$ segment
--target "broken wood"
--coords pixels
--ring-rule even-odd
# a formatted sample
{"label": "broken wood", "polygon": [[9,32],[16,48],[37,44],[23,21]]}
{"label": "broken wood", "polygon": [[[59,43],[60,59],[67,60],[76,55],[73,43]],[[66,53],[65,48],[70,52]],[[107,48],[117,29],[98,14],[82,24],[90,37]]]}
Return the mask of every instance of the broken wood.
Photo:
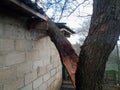
{"label": "broken wood", "polygon": [[74,86],[75,88],[75,74],[77,66],[78,59],[78,55],[76,54],[74,49],[73,48],[71,44],[61,32],[58,27],[54,24],[55,23],[49,20],[48,21],[48,33],[51,39],[55,45],[58,50],[58,51],[60,55],[61,60],[65,67],[69,75]]}

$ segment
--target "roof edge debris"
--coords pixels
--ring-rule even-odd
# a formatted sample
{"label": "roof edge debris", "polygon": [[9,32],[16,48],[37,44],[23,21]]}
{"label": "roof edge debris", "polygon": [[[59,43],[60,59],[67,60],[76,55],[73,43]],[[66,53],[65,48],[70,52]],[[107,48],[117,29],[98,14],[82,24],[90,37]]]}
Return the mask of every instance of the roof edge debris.
{"label": "roof edge debris", "polygon": [[[22,8],[28,12],[32,13],[34,15],[46,21],[46,15],[45,17],[44,12],[42,8],[39,10],[37,9],[38,5],[36,8],[32,2],[31,3],[29,2],[28,4],[24,2],[26,1],[27,2],[31,0],[9,0],[9,1],[18,6]],[[40,11],[41,9],[41,13]],[[33,6],[33,7],[32,8],[32,6]]]}

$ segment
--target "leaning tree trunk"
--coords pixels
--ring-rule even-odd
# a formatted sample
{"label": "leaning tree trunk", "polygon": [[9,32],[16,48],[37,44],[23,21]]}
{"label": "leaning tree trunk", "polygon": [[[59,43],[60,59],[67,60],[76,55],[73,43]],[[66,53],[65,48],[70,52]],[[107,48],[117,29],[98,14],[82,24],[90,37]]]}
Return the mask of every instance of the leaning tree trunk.
{"label": "leaning tree trunk", "polygon": [[[61,60],[67,71],[74,86],[75,88],[75,73],[77,68],[78,56],[75,52],[75,51],[72,46],[71,44],[62,33],[58,27],[54,24],[55,23],[50,20],[51,19],[46,19],[46,21],[41,22],[41,20],[37,19],[33,19],[29,21],[32,21],[28,23],[30,23],[29,25],[30,27],[28,28],[33,29],[40,30],[41,32],[46,33],[47,30],[47,34],[48,34],[55,45],[59,53]],[[42,37],[47,36],[45,35],[41,35],[37,37],[36,40],[38,40]]]}
{"label": "leaning tree trunk", "polygon": [[108,57],[114,48],[118,39],[120,32],[120,0],[92,0],[94,1],[93,6],[93,17],[92,15],[91,23],[88,35],[84,43],[81,48],[81,51],[79,57],[78,65],[76,73],[76,90],[102,90],[102,83],[104,75],[105,67],[106,63],[108,59]]}
{"label": "leaning tree trunk", "polygon": [[75,74],[77,66],[78,58],[78,56],[75,52],[71,44],[61,32],[58,28],[52,21],[48,20],[48,33],[51,39],[55,45],[58,50],[59,53],[63,64],[65,67],[71,79],[74,86],[75,88]]}

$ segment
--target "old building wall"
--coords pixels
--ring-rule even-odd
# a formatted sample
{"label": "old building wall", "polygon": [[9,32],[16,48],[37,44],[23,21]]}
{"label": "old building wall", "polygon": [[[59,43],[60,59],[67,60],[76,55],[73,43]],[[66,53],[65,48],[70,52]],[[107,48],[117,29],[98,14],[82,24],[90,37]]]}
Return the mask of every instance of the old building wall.
{"label": "old building wall", "polygon": [[26,29],[24,20],[19,17],[9,17],[4,15],[0,15],[0,90],[59,90],[61,84],[62,78],[62,71],[61,64],[60,60],[59,55],[54,45],[51,41],[49,37],[44,37],[37,41],[35,39],[38,34],[37,32],[31,32]]}

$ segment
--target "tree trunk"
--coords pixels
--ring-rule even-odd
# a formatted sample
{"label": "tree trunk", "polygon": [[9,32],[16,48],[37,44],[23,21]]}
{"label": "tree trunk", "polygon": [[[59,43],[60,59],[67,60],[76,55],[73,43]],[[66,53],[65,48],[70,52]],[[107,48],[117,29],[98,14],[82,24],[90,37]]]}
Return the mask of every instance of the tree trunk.
{"label": "tree trunk", "polygon": [[120,32],[120,0],[92,0],[94,1],[93,6],[93,15],[91,21],[91,23],[88,35],[82,47],[81,46],[81,51],[79,57],[78,65],[76,73],[76,90],[102,90],[102,83],[104,75],[105,67],[106,63],[108,59],[108,57],[114,48],[119,36]]}

